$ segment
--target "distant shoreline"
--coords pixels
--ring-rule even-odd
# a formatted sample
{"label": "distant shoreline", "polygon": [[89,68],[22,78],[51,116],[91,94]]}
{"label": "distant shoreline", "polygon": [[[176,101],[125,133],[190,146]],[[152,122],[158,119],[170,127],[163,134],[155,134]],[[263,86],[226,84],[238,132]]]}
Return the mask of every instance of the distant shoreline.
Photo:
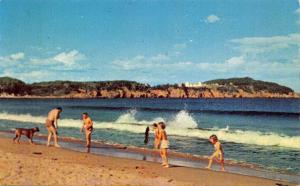
{"label": "distant shoreline", "polygon": [[135,98],[116,98],[92,97],[71,97],[65,96],[67,97],[55,96],[0,96],[0,99],[83,99],[81,100],[88,99],[106,99],[110,100],[117,99],[130,99],[134,100],[143,99],[175,99],[173,100],[182,99],[180,100],[189,99],[300,99],[300,97],[299,96],[291,97],[210,97],[204,98],[206,97],[200,98],[177,98],[173,97],[169,98],[141,98],[143,97]]}
{"label": "distant shoreline", "polygon": [[0,77],[0,98],[39,98],[43,99],[52,98],[56,99],[60,98],[69,99],[88,99],[92,98],[101,99],[128,98],[149,98],[188,99],[217,98],[300,98],[299,94],[294,92],[291,88],[280,85],[276,83],[257,80],[248,77],[238,78],[220,79],[203,82],[193,83],[169,84],[153,86],[146,84],[133,81],[109,81],[87,82],[63,81],[39,82],[40,83],[26,84],[20,80],[8,77]]}

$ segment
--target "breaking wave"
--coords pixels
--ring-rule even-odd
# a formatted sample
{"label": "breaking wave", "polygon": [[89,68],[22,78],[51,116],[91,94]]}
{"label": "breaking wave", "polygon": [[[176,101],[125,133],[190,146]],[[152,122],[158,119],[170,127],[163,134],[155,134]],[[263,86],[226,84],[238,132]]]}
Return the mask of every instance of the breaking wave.
{"label": "breaking wave", "polygon": [[[211,134],[215,134],[223,141],[246,144],[250,144],[266,146],[275,146],[300,149],[300,136],[289,136],[276,133],[268,133],[257,131],[230,130],[228,125],[225,129],[213,128],[206,130],[198,129],[198,125],[194,118],[189,113],[185,111],[181,111],[177,113],[175,117],[168,120],[161,118],[155,118],[151,121],[143,120],[137,120],[135,116],[137,112],[136,110],[132,110],[120,116],[116,121],[112,122],[108,122],[94,121],[94,128],[103,129],[112,129],[122,131],[128,131],[134,133],[144,133],[145,129],[145,126],[149,125],[155,122],[163,121],[167,123],[167,132],[169,135],[184,136],[188,137],[197,138],[207,139]],[[33,116],[29,114],[18,114],[0,113],[0,120],[17,121],[17,122],[34,123],[43,124],[45,121],[45,116]],[[77,119],[63,119],[59,121],[59,127],[67,127],[80,128],[82,125],[82,121]]]}

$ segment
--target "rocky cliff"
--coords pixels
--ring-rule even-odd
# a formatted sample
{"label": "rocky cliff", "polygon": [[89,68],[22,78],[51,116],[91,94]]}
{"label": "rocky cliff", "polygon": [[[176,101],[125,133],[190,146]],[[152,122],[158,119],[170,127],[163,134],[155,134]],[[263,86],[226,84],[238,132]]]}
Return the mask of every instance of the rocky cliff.
{"label": "rocky cliff", "polygon": [[275,83],[255,80],[251,78],[239,78],[223,79],[208,81],[199,87],[187,87],[183,85],[165,85],[153,86],[132,81],[112,81],[90,82],[55,81],[27,84],[19,80],[7,77],[0,78],[0,97],[12,97],[63,98],[253,98],[257,97],[272,98],[292,98],[297,97],[293,90],[287,87],[279,85]]}

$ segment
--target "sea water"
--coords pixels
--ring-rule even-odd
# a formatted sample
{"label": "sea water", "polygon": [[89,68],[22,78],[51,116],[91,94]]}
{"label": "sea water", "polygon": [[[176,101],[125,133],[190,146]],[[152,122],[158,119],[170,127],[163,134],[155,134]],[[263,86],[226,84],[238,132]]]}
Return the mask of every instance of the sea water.
{"label": "sea water", "polygon": [[274,171],[300,174],[300,99],[0,99],[0,130],[12,130],[17,127],[32,127],[39,126],[42,133],[46,134],[44,124],[48,111],[60,105],[63,109],[59,123],[59,135],[84,139],[84,135],[79,131],[82,126],[81,113],[88,112],[94,121],[94,127],[93,140],[103,141],[107,143],[114,143],[141,147],[152,148],[153,137],[148,145],[143,145],[145,128],[155,122],[164,121],[167,125],[166,129],[170,142],[170,150],[202,156],[207,156],[212,153],[213,147],[208,141],[208,137],[212,134],[216,134],[222,143],[225,154],[227,160],[259,166]]}

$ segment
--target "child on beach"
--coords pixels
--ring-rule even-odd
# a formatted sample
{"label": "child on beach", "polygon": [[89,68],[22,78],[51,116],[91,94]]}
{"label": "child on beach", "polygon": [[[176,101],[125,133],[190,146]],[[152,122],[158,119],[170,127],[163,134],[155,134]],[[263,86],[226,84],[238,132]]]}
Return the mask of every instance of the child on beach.
{"label": "child on beach", "polygon": [[160,144],[159,137],[159,129],[157,124],[155,123],[151,126],[153,126],[154,134],[154,149],[159,149],[159,142]]}
{"label": "child on beach", "polygon": [[220,162],[221,168],[222,169],[220,170],[225,171],[224,164],[224,154],[221,144],[218,140],[217,136],[216,135],[212,135],[209,137],[209,141],[213,144],[215,149],[214,153],[210,156],[209,161],[209,163],[207,167],[205,168],[210,169],[211,169],[211,167],[213,160],[216,160],[219,164]]}
{"label": "child on beach", "polygon": [[162,166],[166,168],[169,168],[169,166],[167,154],[167,150],[169,147],[169,142],[167,138],[167,135],[165,130],[166,126],[164,122],[160,122],[158,126],[159,130],[158,135],[158,140],[160,141],[158,141],[160,145],[160,153],[162,160]]}
{"label": "child on beach", "polygon": [[86,147],[88,147],[89,148],[91,144],[91,136],[93,128],[93,122],[89,116],[88,113],[86,113],[86,112],[82,114],[83,125],[81,129],[81,131],[82,133],[84,128],[85,129],[86,141]]}
{"label": "child on beach", "polygon": [[[158,124],[154,123],[152,126],[153,127],[154,135],[154,149],[159,149],[159,131]],[[148,125],[145,131],[145,136],[144,143],[147,144],[148,144],[149,139],[149,135],[150,129]]]}

